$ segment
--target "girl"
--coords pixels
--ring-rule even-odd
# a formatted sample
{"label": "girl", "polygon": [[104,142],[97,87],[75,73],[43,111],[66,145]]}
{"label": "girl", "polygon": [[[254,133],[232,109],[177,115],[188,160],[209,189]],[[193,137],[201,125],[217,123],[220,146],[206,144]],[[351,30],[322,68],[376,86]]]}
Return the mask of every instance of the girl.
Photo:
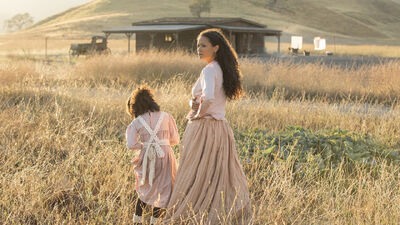
{"label": "girl", "polygon": [[251,213],[251,207],[247,182],[236,153],[233,133],[225,117],[225,111],[226,101],[239,98],[242,93],[241,74],[236,53],[222,33],[215,29],[208,29],[199,34],[197,40],[197,51],[200,59],[207,62],[192,90],[191,111],[188,115],[189,121],[182,140],[180,160],[175,185],[168,207],[168,212],[165,223],[179,223],[182,219],[196,222],[201,221],[206,224],[238,224],[248,224]]}
{"label": "girl", "polygon": [[134,119],[128,126],[126,131],[127,147],[132,150],[140,150],[140,154],[132,161],[134,165],[134,172],[136,179],[136,190],[139,196],[137,202],[133,222],[139,225],[142,221],[142,211],[146,205],[151,205],[153,209],[152,215],[150,223],[154,224],[159,217],[162,209],[166,207],[169,202],[174,183],[177,167],[173,151],[170,146],[179,144],[179,136],[175,121],[172,116],[167,113],[160,111],[160,107],[155,101],[152,91],[146,87],[139,87],[128,100],[127,105],[127,111]]}

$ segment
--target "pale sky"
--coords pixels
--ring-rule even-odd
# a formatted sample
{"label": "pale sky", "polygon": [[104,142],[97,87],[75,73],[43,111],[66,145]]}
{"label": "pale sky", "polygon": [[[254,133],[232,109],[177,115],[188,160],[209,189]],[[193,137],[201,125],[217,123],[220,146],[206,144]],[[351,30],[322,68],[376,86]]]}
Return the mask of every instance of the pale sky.
{"label": "pale sky", "polygon": [[91,1],[93,0],[0,0],[0,33],[3,33],[4,21],[10,18],[19,13],[28,13],[34,18],[34,22],[37,22],[45,18],[66,10],[72,7],[77,6]]}

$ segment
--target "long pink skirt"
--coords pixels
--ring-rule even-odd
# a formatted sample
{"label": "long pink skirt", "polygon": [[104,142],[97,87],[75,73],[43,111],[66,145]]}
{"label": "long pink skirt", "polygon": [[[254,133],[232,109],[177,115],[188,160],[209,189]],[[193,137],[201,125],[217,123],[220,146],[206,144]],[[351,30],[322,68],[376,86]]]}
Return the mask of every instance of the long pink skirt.
{"label": "long pink skirt", "polygon": [[236,153],[234,136],[229,124],[225,121],[210,119],[200,119],[189,122],[184,134],[180,155],[179,166],[174,187],[168,207],[168,211],[164,220],[165,224],[173,223],[206,224],[248,224],[251,213],[251,207],[248,186],[245,175],[239,161]]}

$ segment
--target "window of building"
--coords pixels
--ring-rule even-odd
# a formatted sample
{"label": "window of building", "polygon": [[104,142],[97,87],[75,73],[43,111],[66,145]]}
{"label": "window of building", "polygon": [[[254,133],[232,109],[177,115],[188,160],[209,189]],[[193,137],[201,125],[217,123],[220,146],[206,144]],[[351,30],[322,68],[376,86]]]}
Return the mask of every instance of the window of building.
{"label": "window of building", "polygon": [[165,42],[172,42],[173,40],[173,35],[171,34],[166,34],[165,37]]}

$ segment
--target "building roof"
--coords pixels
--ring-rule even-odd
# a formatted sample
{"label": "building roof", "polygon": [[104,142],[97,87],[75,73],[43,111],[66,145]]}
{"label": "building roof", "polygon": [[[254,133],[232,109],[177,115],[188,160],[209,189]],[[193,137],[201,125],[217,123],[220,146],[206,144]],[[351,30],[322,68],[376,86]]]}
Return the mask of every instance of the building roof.
{"label": "building roof", "polygon": [[[178,32],[188,30],[197,30],[209,28],[219,28],[225,31],[240,32],[248,32],[259,33],[263,34],[267,36],[280,36],[282,31],[268,28],[266,26],[250,21],[240,18],[207,17],[203,18],[191,17],[166,17],[168,18],[163,18],[133,23],[133,26],[129,27],[115,28],[102,31],[107,35],[113,33],[124,33],[128,34],[144,32]],[[233,22],[243,22],[248,24],[250,26],[240,26],[228,25]]]}
{"label": "building roof", "polygon": [[278,30],[271,29],[267,28],[249,27],[239,26],[230,26],[220,25],[216,25],[213,27],[219,28],[225,30],[236,32],[251,32],[268,34],[277,35],[281,34],[282,31]]}
{"label": "building roof", "polygon": [[102,31],[105,33],[127,33],[146,32],[152,32],[179,31],[189,30],[198,29],[202,29],[207,28],[206,26],[202,25],[140,25],[136,26],[118,28],[115,28]]}
{"label": "building roof", "polygon": [[200,25],[213,25],[217,24],[222,25],[227,23],[238,22],[243,22],[256,27],[267,27],[267,26],[259,23],[241,18],[236,18],[216,17],[163,17],[165,18],[160,18],[152,20],[140,21],[132,23],[133,26],[138,25],[146,25],[165,24],[163,25],[172,24],[190,24],[195,25],[193,24]]}

